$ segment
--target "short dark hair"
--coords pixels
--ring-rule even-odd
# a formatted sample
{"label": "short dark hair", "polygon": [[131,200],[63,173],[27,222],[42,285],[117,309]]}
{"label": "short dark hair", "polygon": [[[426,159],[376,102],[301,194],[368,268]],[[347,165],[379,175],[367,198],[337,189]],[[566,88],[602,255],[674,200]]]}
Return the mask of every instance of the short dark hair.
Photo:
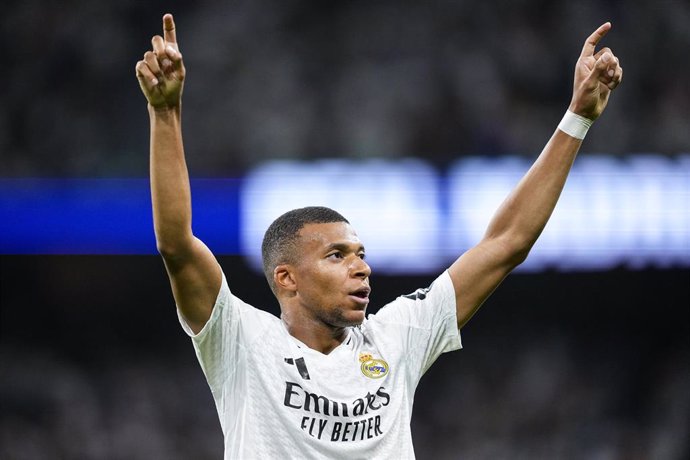
{"label": "short dark hair", "polygon": [[264,272],[272,291],[276,294],[275,285],[273,275],[276,266],[285,263],[295,263],[298,256],[296,248],[296,243],[301,229],[307,224],[344,222],[349,224],[348,220],[339,213],[327,207],[313,206],[291,210],[276,218],[265,232],[262,244],[262,259]]}

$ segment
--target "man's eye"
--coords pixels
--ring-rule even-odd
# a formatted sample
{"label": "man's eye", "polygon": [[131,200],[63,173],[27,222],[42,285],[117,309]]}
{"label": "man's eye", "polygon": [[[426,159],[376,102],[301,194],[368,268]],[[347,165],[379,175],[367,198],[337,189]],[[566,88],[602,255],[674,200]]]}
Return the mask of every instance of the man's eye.
{"label": "man's eye", "polygon": [[332,258],[339,259],[343,257],[341,252],[336,252],[332,253],[327,256],[328,258]]}
{"label": "man's eye", "polygon": [[362,260],[366,259],[366,254],[364,253],[360,253],[359,256]]}

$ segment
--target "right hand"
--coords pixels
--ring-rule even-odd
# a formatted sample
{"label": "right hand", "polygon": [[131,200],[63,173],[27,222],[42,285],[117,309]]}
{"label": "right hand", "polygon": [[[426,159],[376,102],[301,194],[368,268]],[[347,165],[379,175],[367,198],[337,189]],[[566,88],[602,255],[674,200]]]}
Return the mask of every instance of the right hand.
{"label": "right hand", "polygon": [[150,106],[155,109],[180,108],[185,74],[185,70],[181,54],[179,50],[176,37],[175,25],[172,14],[164,14],[163,19],[163,37],[157,35],[152,38],[152,50],[145,53],[143,59],[137,63],[135,68],[140,87]]}
{"label": "right hand", "polygon": [[576,64],[573,95],[569,110],[591,120],[597,119],[606,108],[611,92],[622,82],[623,72],[618,59],[607,46],[595,53],[595,49],[600,40],[606,35],[611,28],[611,24],[607,22],[602,25],[588,37],[584,45],[580,56]]}

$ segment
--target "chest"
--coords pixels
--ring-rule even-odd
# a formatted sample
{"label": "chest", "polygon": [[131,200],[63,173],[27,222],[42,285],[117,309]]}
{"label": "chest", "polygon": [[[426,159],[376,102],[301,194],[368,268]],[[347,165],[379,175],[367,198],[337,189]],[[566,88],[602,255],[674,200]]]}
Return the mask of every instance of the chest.
{"label": "chest", "polygon": [[249,380],[262,387],[268,393],[272,393],[285,407],[328,415],[344,416],[357,416],[380,410],[391,404],[391,394],[406,393],[407,374],[405,357],[397,350],[372,343],[360,337],[351,337],[328,355],[322,354],[308,348],[288,336],[270,351],[257,349],[250,360],[255,363],[250,371]]}

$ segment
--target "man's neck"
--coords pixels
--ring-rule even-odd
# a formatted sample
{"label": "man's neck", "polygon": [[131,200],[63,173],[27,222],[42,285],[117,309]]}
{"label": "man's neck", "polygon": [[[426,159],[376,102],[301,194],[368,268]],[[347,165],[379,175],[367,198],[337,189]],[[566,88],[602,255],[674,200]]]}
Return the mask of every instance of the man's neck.
{"label": "man's neck", "polygon": [[348,327],[335,327],[316,322],[300,319],[293,318],[289,315],[282,313],[281,318],[289,334],[303,343],[310,348],[323,354],[327,355],[341,344],[348,337]]}

